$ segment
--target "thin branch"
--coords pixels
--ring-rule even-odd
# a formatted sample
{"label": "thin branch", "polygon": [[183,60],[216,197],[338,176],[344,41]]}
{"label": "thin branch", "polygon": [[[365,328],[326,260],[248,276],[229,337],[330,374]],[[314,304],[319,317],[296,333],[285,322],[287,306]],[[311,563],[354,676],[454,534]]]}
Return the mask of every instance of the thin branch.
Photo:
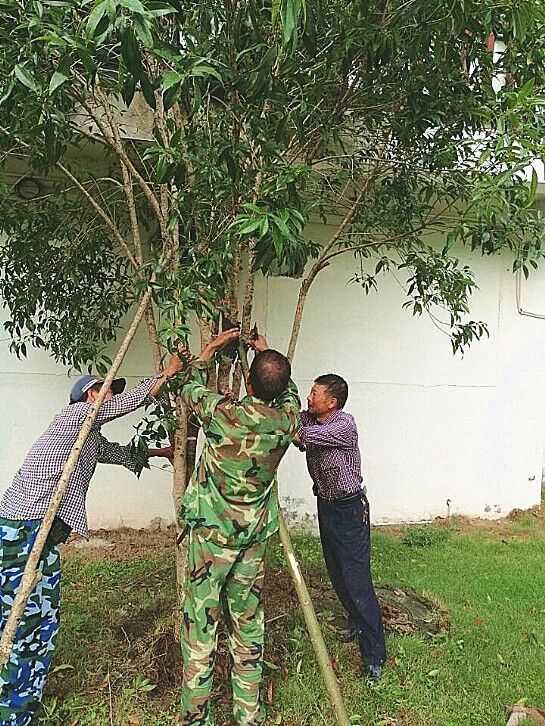
{"label": "thin branch", "polygon": [[119,230],[113,221],[107,213],[91,194],[87,190],[84,186],[60,161],[55,164],[72,182],[82,193],[111,230],[132,265],[137,270],[138,264],[125,241]]}
{"label": "thin branch", "polygon": [[142,244],[139,225],[134,197],[132,180],[123,161],[119,160],[123,178],[123,188],[126,198],[133,239],[136,253],[136,258],[141,266],[144,262]]}
{"label": "thin branch", "polygon": [[292,329],[287,356],[289,360],[293,359],[301,325],[303,311],[309,289],[318,273],[327,265],[326,258],[341,237],[352,220],[371,183],[377,176],[379,167],[376,165],[373,173],[369,174],[357,195],[352,205],[345,215],[334,234],[325,246],[316,261],[311,268],[307,276],[303,281],[300,287],[296,309],[293,322]]}
{"label": "thin branch", "polygon": [[[125,164],[128,170],[144,193],[160,224],[164,222],[159,204],[156,197],[145,180],[135,167],[125,150],[121,141],[117,141],[113,134],[109,134],[99,114],[90,106],[88,102],[82,102],[83,106],[89,115],[94,121],[107,142]],[[105,103],[108,104],[108,100],[106,96],[102,94]],[[108,117],[107,107],[103,106],[104,111]]]}

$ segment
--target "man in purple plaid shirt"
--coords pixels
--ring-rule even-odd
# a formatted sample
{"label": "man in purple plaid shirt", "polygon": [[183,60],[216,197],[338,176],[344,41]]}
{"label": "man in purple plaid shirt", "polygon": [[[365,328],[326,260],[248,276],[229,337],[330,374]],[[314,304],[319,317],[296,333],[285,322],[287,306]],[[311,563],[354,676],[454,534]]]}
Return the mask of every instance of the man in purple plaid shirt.
{"label": "man in purple plaid shirt", "polygon": [[313,490],[317,497],[319,529],[324,557],[331,582],[340,601],[347,612],[351,626],[348,638],[357,636],[366,675],[373,680],[379,679],[386,654],[383,626],[378,602],[373,585],[370,566],[370,532],[369,505],[363,484],[357,427],[353,417],[343,410],[348,396],[348,386],[345,380],[333,373],[317,377],[307,399],[308,410],[302,412],[300,425],[293,443],[306,453],[307,467],[314,483]]}
{"label": "man in purple plaid shirt", "polygon": [[[97,462],[123,465],[138,475],[147,460],[130,445],[123,446],[109,441],[101,434],[101,426],[137,409],[158,393],[165,380],[183,369],[178,356],[172,356],[163,374],[146,379],[138,387],[123,393],[125,379],[115,380],[99,410],[94,425],[84,445],[44,547],[39,564],[41,577],[29,599],[18,629],[9,661],[0,671],[0,726],[30,726],[41,697],[58,633],[61,571],[58,544],[65,541],[72,530],[87,536],[86,495]],[[32,446],[0,503],[0,628],[4,627],[15,597],[28,558],[47,508],[76,439],[102,384],[102,379],[88,375],[78,379],[71,390],[70,403],[55,416],[47,429]],[[169,455],[170,449],[148,450],[148,455]]]}

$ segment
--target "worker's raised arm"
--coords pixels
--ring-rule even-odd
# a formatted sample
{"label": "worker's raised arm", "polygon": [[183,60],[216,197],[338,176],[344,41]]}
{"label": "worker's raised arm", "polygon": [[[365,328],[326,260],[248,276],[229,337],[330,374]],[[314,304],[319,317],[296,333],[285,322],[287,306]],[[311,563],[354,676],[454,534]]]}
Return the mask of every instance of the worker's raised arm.
{"label": "worker's raised arm", "polygon": [[347,449],[357,446],[358,440],[357,429],[352,416],[347,415],[337,418],[332,418],[322,423],[310,424],[304,425],[305,420],[302,416],[301,424],[297,431],[296,445],[301,445],[305,446],[309,444],[332,448]]}
{"label": "worker's raised arm", "polygon": [[[182,392],[183,400],[204,426],[213,416],[216,408],[219,403],[226,401],[226,396],[209,389],[207,383],[207,370],[214,355],[230,342],[238,338],[239,330],[235,328],[219,334],[202,350],[200,356],[192,363],[192,374],[190,379],[183,387]],[[180,349],[182,357],[188,357],[187,349]]]}
{"label": "worker's raised arm", "polygon": [[180,359],[179,355],[172,354],[169,359],[167,366],[162,373],[156,380],[150,392],[150,396],[156,396],[159,392],[166,381],[184,369],[186,362]]}

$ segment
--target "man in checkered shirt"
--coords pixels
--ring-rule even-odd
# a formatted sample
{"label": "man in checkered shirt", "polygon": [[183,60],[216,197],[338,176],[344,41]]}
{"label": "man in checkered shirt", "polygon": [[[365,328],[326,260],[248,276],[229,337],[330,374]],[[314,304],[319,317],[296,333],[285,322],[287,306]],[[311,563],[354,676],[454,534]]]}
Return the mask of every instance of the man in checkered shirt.
{"label": "man in checkered shirt", "polygon": [[[29,599],[17,632],[10,659],[0,673],[0,726],[28,726],[32,721],[35,709],[41,698],[58,631],[60,588],[60,559],[57,545],[67,539],[71,530],[87,537],[86,494],[97,463],[120,464],[139,475],[149,455],[169,455],[169,450],[153,449],[143,456],[130,445],[123,446],[107,440],[100,431],[102,425],[136,410],[157,394],[166,380],[183,369],[179,357],[172,355],[164,373],[144,380],[138,387],[124,393],[125,379],[116,379],[98,412],[95,423],[82,449],[42,553],[39,566],[41,577]],[[102,382],[100,378],[88,375],[78,379],[71,390],[70,403],[57,414],[47,429],[33,445],[0,502],[0,627],[4,627],[15,597],[28,558],[43,518],[69,455],[92,405],[97,398]]]}
{"label": "man in checkered shirt", "polygon": [[350,627],[342,639],[358,639],[365,672],[370,679],[378,680],[386,655],[384,632],[379,606],[372,581],[370,565],[370,531],[369,506],[361,472],[361,460],[355,419],[343,410],[348,396],[348,386],[345,380],[336,374],[328,374],[317,377],[307,399],[308,410],[301,413],[301,421],[294,440],[295,445],[306,452],[307,467],[314,484],[314,492],[317,497],[319,529],[324,558],[333,587],[349,618]]}

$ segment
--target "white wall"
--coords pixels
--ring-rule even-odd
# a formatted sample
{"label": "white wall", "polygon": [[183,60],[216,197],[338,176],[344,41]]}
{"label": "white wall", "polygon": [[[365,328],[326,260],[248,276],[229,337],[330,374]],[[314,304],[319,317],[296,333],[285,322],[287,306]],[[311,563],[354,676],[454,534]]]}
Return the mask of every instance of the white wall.
{"label": "white wall", "polygon": [[[27,359],[19,361],[9,353],[9,344],[4,334],[0,339],[0,399],[2,403],[2,427],[0,435],[0,491],[7,487],[30,446],[46,427],[53,415],[65,405],[75,374],[69,379],[67,369],[57,364],[42,352],[31,351]],[[90,526],[94,528],[127,526],[134,527],[146,527],[154,517],[161,516],[172,520],[171,478],[168,472],[155,467],[143,472],[139,480],[120,466],[98,465],[87,499]],[[139,334],[119,374],[127,378],[128,387],[136,385],[143,377],[152,374],[152,363],[144,335]],[[132,438],[139,415],[135,413],[104,426],[103,433],[112,440],[125,443]],[[153,459],[151,463],[160,467],[162,459]]]}
{"label": "white wall", "polygon": [[[349,254],[321,273],[310,291],[294,366],[294,375],[304,399],[316,375],[334,371],[346,377],[351,388],[347,409],[356,416],[360,429],[365,476],[375,522],[421,520],[447,514],[447,499],[451,499],[450,512],[479,516],[500,516],[515,507],[528,508],[539,501],[542,463],[545,446],[544,399],[541,371],[545,368],[545,321],[518,315],[515,298],[515,282],[508,257],[483,258],[464,252],[481,288],[472,298],[472,318],[487,321],[491,338],[474,344],[463,358],[452,356],[449,339],[435,328],[428,317],[414,318],[400,307],[404,299],[400,286],[391,278],[384,278],[378,293],[367,296],[355,285],[347,284],[355,269]],[[9,353],[6,334],[0,342],[0,393],[3,404],[0,443],[0,490],[6,487],[28,449],[66,399],[71,385],[64,370],[41,352],[31,352],[27,360],[19,361]],[[172,518],[169,472],[154,468],[143,473],[139,481],[119,467],[99,465],[89,492],[89,519],[92,527],[147,526],[154,517]],[[256,315],[272,346],[285,350],[299,282],[282,278],[258,281]],[[288,452],[280,470],[281,494],[301,514],[314,512],[314,503],[303,457],[294,448]],[[143,334],[137,341],[121,371],[132,386],[152,369]],[[545,270],[523,285],[523,307],[545,315]],[[123,443],[131,437],[136,415],[103,427],[106,435]],[[328,231],[323,229],[310,230],[318,235]]]}
{"label": "white wall", "polygon": [[[448,338],[435,327],[427,316],[416,318],[400,308],[404,300],[402,289],[392,278],[385,278],[378,293],[365,294],[356,285],[348,284],[355,267],[349,254],[319,276],[308,297],[302,332],[294,362],[294,375],[305,396],[315,375],[336,371],[349,381],[350,394],[346,409],[356,416],[360,429],[365,476],[375,522],[412,521],[447,515],[448,498],[451,512],[485,517],[503,515],[515,507],[526,508],[539,502],[545,434],[544,399],[541,371],[545,368],[545,321],[519,316],[515,301],[515,282],[508,257],[483,258],[463,252],[476,274],[480,289],[472,298],[472,318],[487,321],[491,338],[474,343],[464,357],[453,357]],[[267,282],[269,340],[281,349],[285,347],[297,288],[291,280],[278,279]],[[283,467],[281,492],[286,496],[308,498],[309,485],[301,455],[292,449]],[[545,270],[523,285],[523,295],[536,312],[545,313]]]}

